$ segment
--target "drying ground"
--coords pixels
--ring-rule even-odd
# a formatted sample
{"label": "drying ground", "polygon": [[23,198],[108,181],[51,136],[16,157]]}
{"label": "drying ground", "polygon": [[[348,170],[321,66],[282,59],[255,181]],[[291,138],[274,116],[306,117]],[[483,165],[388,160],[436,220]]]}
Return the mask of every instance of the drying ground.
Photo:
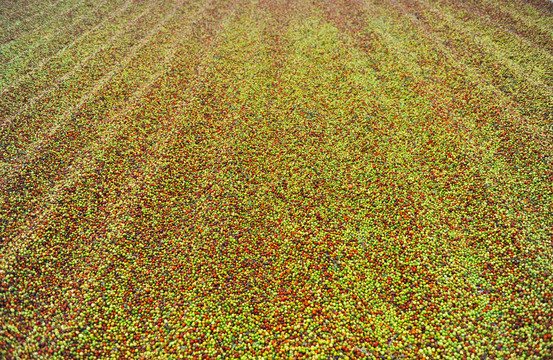
{"label": "drying ground", "polygon": [[196,358],[479,358],[551,358],[553,351],[552,249],[553,209],[553,3],[543,0],[197,0],[191,1],[139,0],[4,0],[0,7],[0,357],[5,359],[128,358],[159,359]]}

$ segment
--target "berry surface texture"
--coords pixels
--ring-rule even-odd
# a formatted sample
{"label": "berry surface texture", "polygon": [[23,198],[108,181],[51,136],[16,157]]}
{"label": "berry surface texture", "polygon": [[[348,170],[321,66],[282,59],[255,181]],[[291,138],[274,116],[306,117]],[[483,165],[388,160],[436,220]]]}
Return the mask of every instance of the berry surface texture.
{"label": "berry surface texture", "polygon": [[0,359],[135,359],[139,360],[218,359],[387,359],[536,359],[553,359],[553,2],[548,0],[0,0]]}

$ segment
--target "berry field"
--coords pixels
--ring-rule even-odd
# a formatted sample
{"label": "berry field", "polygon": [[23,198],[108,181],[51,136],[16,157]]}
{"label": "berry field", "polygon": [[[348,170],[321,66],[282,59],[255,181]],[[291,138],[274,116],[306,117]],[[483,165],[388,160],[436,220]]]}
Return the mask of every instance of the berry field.
{"label": "berry field", "polygon": [[553,359],[553,1],[539,0],[3,0],[0,7],[0,359],[464,359]]}

